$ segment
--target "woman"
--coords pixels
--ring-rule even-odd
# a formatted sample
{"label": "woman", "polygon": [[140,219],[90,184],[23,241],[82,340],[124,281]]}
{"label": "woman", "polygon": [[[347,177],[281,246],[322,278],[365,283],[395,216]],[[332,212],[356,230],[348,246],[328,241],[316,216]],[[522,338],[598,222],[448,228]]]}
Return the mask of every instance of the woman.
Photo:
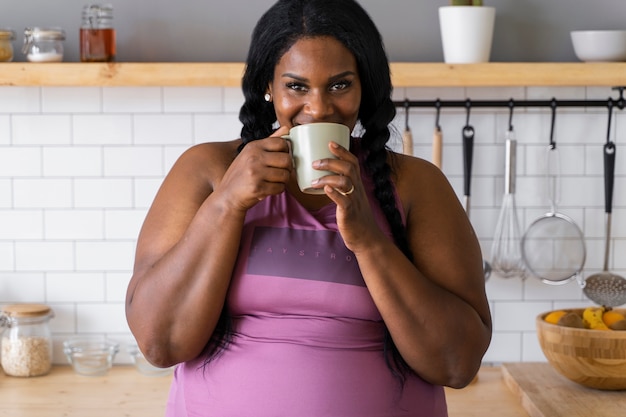
{"label": "woman", "polygon": [[[463,387],[474,378],[490,340],[491,320],[484,288],[481,253],[474,232],[453,190],[439,170],[426,161],[393,153],[386,148],[395,111],[392,101],[389,67],[380,35],[366,12],[353,0],[280,0],[265,13],[254,30],[243,82],[245,102],[241,110],[242,138],[231,142],[199,144],[185,152],[168,173],[147,216],[138,241],[135,270],[128,289],[127,314],[129,325],[147,359],[160,366],[178,364],[168,403],[167,416],[443,416],[447,415],[443,386]],[[325,191],[321,196],[300,193],[286,139],[282,138],[292,126],[316,122],[338,122],[363,135],[353,138],[350,151],[332,142],[329,146],[336,159],[316,161],[313,167],[334,172],[312,185]]]}

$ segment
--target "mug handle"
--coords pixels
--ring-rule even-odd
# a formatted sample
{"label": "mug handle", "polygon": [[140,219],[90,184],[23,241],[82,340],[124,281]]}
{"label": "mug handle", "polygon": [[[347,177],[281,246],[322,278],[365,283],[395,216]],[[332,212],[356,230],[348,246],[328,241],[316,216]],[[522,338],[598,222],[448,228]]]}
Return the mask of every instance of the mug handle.
{"label": "mug handle", "polygon": [[288,135],[282,135],[281,138],[286,139],[288,144],[289,150],[289,154],[291,158],[292,163],[292,167],[295,169],[296,167],[295,160],[293,156],[292,145],[292,143],[290,135],[286,134]]}

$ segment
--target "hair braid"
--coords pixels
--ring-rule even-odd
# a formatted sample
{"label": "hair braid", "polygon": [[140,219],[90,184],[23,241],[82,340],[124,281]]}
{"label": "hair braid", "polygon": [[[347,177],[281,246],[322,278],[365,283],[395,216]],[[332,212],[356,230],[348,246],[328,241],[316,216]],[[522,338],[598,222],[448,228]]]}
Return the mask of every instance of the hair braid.
{"label": "hair braid", "polygon": [[[374,194],[389,225],[395,243],[411,261],[413,256],[409,246],[405,226],[402,221],[402,217],[396,203],[394,188],[391,179],[392,170],[387,158],[394,156],[386,146],[390,136],[390,132],[387,124],[377,124],[376,120],[392,120],[396,113],[394,105],[389,98],[376,110],[376,114],[371,117],[372,123],[368,126],[363,126],[366,130],[362,143],[367,154],[364,165],[367,173],[371,176],[374,186]],[[407,373],[412,371],[396,347],[387,328],[385,328],[384,341],[384,352],[387,365],[401,382],[405,381]]]}

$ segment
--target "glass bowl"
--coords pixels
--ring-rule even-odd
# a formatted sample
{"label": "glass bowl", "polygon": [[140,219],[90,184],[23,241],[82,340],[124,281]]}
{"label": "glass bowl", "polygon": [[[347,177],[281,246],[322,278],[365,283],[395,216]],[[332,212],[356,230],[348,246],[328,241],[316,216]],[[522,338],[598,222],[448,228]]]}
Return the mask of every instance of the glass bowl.
{"label": "glass bowl", "polygon": [[84,337],[76,337],[65,341],[63,345],[65,354],[69,362],[77,374],[89,376],[101,376],[106,374],[111,367],[115,356],[119,350],[119,343],[103,337],[92,337],[86,336]]}
{"label": "glass bowl", "polygon": [[161,368],[153,365],[147,360],[139,349],[137,345],[133,344],[127,347],[127,351],[130,356],[135,367],[141,374],[148,376],[167,376],[172,374],[175,366],[165,368]]}

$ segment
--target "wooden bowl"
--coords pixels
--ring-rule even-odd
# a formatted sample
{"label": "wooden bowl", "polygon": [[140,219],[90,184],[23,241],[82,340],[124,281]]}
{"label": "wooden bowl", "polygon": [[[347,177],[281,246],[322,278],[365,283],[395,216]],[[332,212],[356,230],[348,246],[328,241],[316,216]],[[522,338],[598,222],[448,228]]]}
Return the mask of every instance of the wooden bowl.
{"label": "wooden bowl", "polygon": [[[572,381],[587,387],[603,390],[626,390],[626,331],[608,330],[592,330],[567,327],[548,323],[544,319],[549,312],[538,315],[536,321],[537,335],[543,352],[551,366],[558,372]],[[575,311],[582,314],[583,309],[568,309],[568,311]],[[626,310],[620,309],[613,310],[626,314]]]}

